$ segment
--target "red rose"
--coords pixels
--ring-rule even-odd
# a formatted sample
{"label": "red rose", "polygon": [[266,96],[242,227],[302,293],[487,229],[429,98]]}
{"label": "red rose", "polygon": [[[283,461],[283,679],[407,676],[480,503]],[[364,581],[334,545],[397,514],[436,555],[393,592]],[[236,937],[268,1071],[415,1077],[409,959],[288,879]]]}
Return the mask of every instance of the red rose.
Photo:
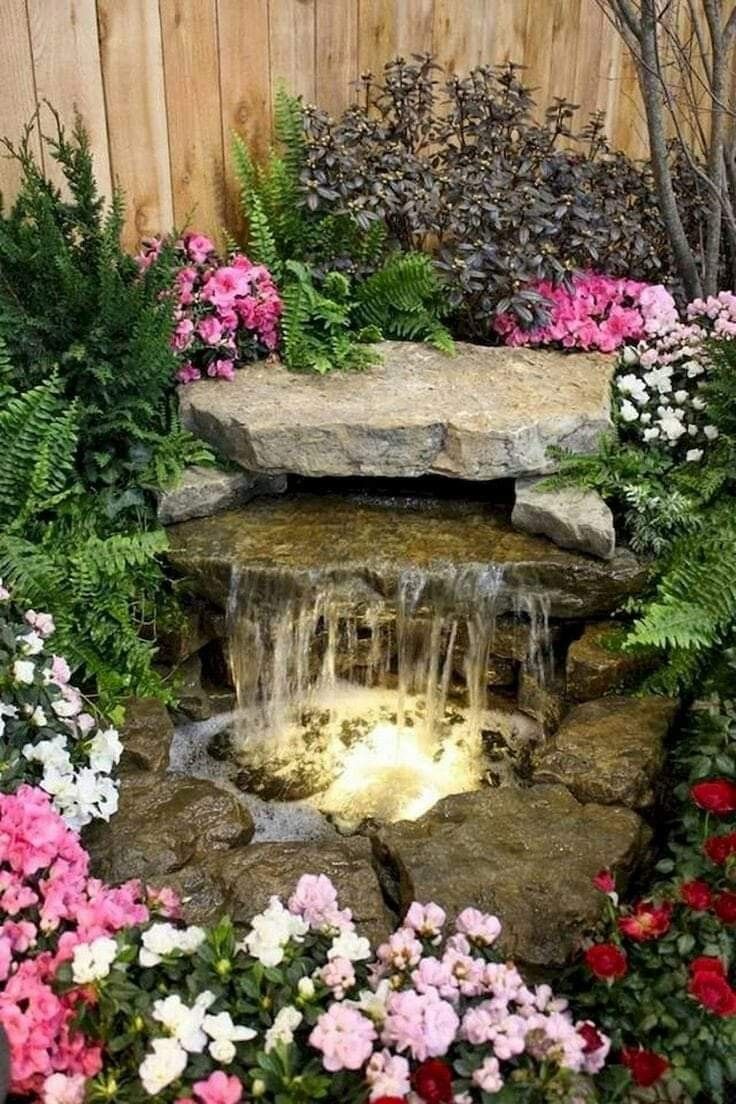
{"label": "red rose", "polygon": [[584,1040],[584,1054],[590,1054],[594,1053],[604,1045],[604,1040],[594,1024],[588,1021],[576,1025],[577,1034]]}
{"label": "red rose", "polygon": [[726,974],[725,966],[720,958],[709,956],[699,956],[690,963],[689,968],[691,975],[699,973],[710,973],[725,978]]}
{"label": "red rose", "polygon": [[721,1017],[728,1017],[736,1015],[736,995],[725,977],[709,970],[701,969],[692,974],[688,989],[689,993],[708,1010]]}
{"label": "red rose", "polygon": [[736,892],[727,889],[716,896],[714,904],[714,911],[717,917],[725,924],[732,924],[736,923]]}
{"label": "red rose", "polygon": [[629,1069],[636,1086],[649,1087],[656,1083],[669,1068],[669,1062],[663,1057],[655,1052],[637,1048],[624,1048],[621,1053],[621,1063]]}
{"label": "red rose", "polygon": [[593,879],[593,885],[605,895],[616,891],[615,880],[611,872],[606,869],[602,869]]}
{"label": "red rose", "polygon": [[444,1061],[435,1058],[425,1060],[414,1072],[411,1079],[413,1088],[426,1104],[451,1104],[453,1098],[451,1069]]}
{"label": "red rose", "polygon": [[624,951],[613,943],[598,943],[588,949],[585,955],[585,960],[588,967],[597,978],[608,981],[624,977],[628,970],[628,960]]}
{"label": "red rose", "polygon": [[714,836],[708,838],[704,844],[704,850],[706,855],[715,863],[722,866],[736,851],[736,831],[726,835]]}
{"label": "red rose", "polygon": [[691,787],[690,793],[694,801],[700,808],[718,815],[730,814],[736,811],[736,783],[725,779],[717,779],[697,783]]}
{"label": "red rose", "polygon": [[636,941],[642,942],[659,938],[666,933],[670,925],[672,906],[668,903],[657,906],[650,902],[640,902],[635,905],[632,915],[619,918],[618,923],[619,931]]}
{"label": "red rose", "polygon": [[696,911],[705,911],[711,907],[712,899],[712,895],[711,890],[707,883],[697,880],[683,883],[680,888],[680,895],[682,900],[691,908]]}

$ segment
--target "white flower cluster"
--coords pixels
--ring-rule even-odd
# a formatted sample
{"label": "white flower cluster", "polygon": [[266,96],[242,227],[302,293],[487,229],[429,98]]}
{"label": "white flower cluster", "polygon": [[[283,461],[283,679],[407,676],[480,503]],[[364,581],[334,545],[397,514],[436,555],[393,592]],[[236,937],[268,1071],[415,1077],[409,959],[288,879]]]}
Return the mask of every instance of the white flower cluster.
{"label": "white flower cluster", "polygon": [[710,366],[706,342],[713,339],[731,340],[736,334],[736,295],[722,291],[718,296],[694,301],[687,307],[687,321],[667,322],[649,338],[623,350],[616,385],[619,396],[618,415],[627,436],[665,447],[678,459],[694,462],[701,460],[708,445],[718,438],[718,428],[709,421],[703,390]]}
{"label": "white flower cluster", "polygon": [[181,930],[167,921],[154,924],[143,933],[141,941],[142,945],[139,952],[139,965],[150,968],[159,965],[165,958],[194,954],[206,937],[206,932],[201,928],[193,925]]}
{"label": "white flower cluster", "polygon": [[212,992],[206,990],[198,995],[193,1006],[187,1005],[177,993],[154,1001],[152,1016],[168,1033],[166,1037],[152,1040],[151,1051],[139,1065],[139,1075],[145,1091],[153,1097],[181,1076],[187,1066],[190,1054],[202,1054],[206,1048],[214,1060],[225,1065],[231,1063],[236,1055],[236,1043],[256,1038],[255,1030],[234,1023],[229,1012],[225,1011],[209,1015],[208,1010],[217,998]]}
{"label": "white flower cluster", "polygon": [[241,947],[265,966],[272,967],[278,966],[283,960],[287,946],[291,941],[302,942],[309,929],[308,922],[286,909],[278,897],[273,896],[266,910],[252,919],[250,930]]}
{"label": "white flower cluster", "polygon": [[[70,683],[71,671],[65,659],[50,652],[48,642],[56,629],[50,614],[29,610],[17,617],[10,600],[10,594],[0,581],[0,621],[5,629],[0,654],[0,747],[5,746],[5,752],[0,758],[12,763],[16,775],[25,774],[52,796],[54,806],[72,828],[79,829],[94,819],[108,820],[117,809],[118,791],[112,773],[120,758],[123,746],[115,728],[99,729],[93,715],[84,711],[81,693]],[[6,647],[9,640],[13,640],[13,648]]]}

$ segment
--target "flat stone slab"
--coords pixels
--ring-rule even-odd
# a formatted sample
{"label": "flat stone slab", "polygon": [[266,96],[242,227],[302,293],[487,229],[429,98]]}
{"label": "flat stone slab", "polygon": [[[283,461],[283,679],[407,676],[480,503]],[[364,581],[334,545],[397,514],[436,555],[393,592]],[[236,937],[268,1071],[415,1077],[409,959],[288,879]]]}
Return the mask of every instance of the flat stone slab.
{"label": "flat stone slab", "polygon": [[566,715],[553,739],[539,754],[535,764],[534,779],[539,782],[564,784],[578,800],[609,805],[621,805],[640,810],[649,808],[654,802],[656,786],[663,767],[665,742],[677,712],[677,700],[651,695],[643,698],[607,697],[577,705]]}
{"label": "flat stone slab", "polygon": [[238,372],[233,382],[201,381],[179,389],[183,424],[248,471],[323,476],[414,477],[431,474],[476,481],[548,473],[556,469],[547,449],[554,444],[578,453],[594,452],[599,435],[610,427],[609,388],[615,361],[601,354],[564,353],[542,350],[480,347],[459,342],[455,356],[447,356],[421,343],[387,342],[379,346],[382,362],[359,373],[336,373],[325,377],[293,373],[277,363],[258,364]]}
{"label": "flat stone slab", "polygon": [[609,613],[644,585],[647,570],[625,549],[606,562],[561,549],[548,540],[515,532],[506,512],[483,501],[471,502],[410,496],[292,494],[287,497],[257,499],[246,508],[169,528],[168,560],[199,594],[225,608],[234,576],[240,577],[240,587],[297,590],[329,588],[355,599],[395,601],[406,574],[419,572],[423,604],[441,607],[445,603],[460,611],[464,601],[471,606],[492,590],[496,614],[514,612],[529,594],[547,603],[552,617],[590,618]]}
{"label": "flat stone slab", "polygon": [[615,646],[625,634],[625,630],[620,626],[610,623],[588,624],[579,639],[572,642],[568,650],[566,660],[566,690],[568,699],[578,702],[589,701],[613,693],[618,693],[630,689],[658,664],[655,652],[627,651]]}
{"label": "flat stone slab", "polygon": [[525,789],[503,788],[447,797],[416,822],[405,821],[381,828],[374,842],[379,860],[392,865],[397,874],[400,905],[406,909],[412,900],[433,901],[444,907],[452,918],[469,904],[497,915],[503,924],[501,952],[531,966],[548,967],[563,965],[600,918],[605,898],[593,887],[592,878],[601,868],[610,868],[626,879],[649,841],[649,833],[638,815],[626,809],[579,803],[564,787],[540,785]]}
{"label": "flat stone slab", "polygon": [[516,498],[511,522],[520,531],[547,536],[559,546],[591,554],[603,559],[610,559],[615,551],[616,538],[613,513],[597,491],[574,487],[551,490],[544,487],[545,479],[521,479],[516,481]]}
{"label": "flat stone slab", "polygon": [[161,525],[169,525],[200,517],[209,516],[221,511],[243,505],[258,495],[282,493],[286,487],[285,476],[266,476],[248,472],[229,471],[201,466],[192,466],[185,469],[179,482],[159,495],[157,514]]}

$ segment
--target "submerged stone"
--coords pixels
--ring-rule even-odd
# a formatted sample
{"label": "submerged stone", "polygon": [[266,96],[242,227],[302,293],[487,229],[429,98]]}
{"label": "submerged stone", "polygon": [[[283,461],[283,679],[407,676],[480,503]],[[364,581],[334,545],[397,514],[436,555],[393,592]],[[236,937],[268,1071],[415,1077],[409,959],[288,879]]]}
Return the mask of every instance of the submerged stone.
{"label": "submerged stone", "polygon": [[585,618],[606,615],[645,584],[645,570],[630,552],[622,549],[607,563],[562,549],[545,539],[517,532],[510,523],[507,513],[486,503],[406,496],[303,494],[254,501],[247,508],[170,528],[168,560],[190,583],[194,590],[225,608],[234,576],[245,586],[283,595],[290,587],[295,594],[328,586],[352,601],[395,601],[401,579],[413,578],[422,589],[421,602],[435,608],[449,607],[460,612],[490,595],[497,615],[519,611],[529,593],[548,603],[551,617]]}
{"label": "submerged stone", "polygon": [[653,804],[656,784],[663,766],[665,741],[676,715],[678,703],[670,698],[652,696],[641,698],[609,697],[578,705],[567,714],[550,745],[540,752],[535,765],[534,778],[539,782],[564,784],[579,800],[646,810]]}
{"label": "submerged stone", "polygon": [[600,434],[610,428],[609,390],[615,359],[594,353],[564,353],[533,349],[491,348],[458,343],[455,356],[447,356],[424,344],[388,341],[380,346],[381,362],[360,373],[336,373],[326,377],[294,373],[271,361],[237,372],[234,382],[200,381],[179,390],[183,424],[248,471],[323,476],[413,477],[431,474],[481,481],[547,473],[556,469],[548,448],[555,445],[579,453],[593,452]]}
{"label": "submerged stone", "polygon": [[383,827],[374,840],[379,860],[394,867],[402,910],[414,900],[433,901],[444,907],[452,918],[469,905],[497,915],[504,926],[500,944],[503,954],[535,967],[563,966],[598,920],[606,900],[592,885],[594,874],[607,867],[626,880],[647,844],[650,834],[638,816],[629,810],[580,803],[562,786],[537,785],[527,789],[505,788],[447,797],[420,819]]}

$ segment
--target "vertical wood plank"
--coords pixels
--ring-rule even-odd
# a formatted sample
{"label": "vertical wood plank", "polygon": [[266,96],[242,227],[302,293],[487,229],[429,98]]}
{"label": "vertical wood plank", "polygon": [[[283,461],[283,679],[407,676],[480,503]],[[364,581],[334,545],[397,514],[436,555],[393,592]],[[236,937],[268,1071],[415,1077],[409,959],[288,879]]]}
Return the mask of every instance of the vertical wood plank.
{"label": "vertical wood plank", "polygon": [[174,221],[170,171],[168,129],[163,71],[161,32],[158,6],[146,0],[98,0],[98,16],[102,70],[106,101],[112,177],[123,190],[126,202],[125,243],[133,249],[143,236],[172,230]]}
{"label": "vertical wood plank", "polygon": [[[26,7],[25,0],[0,0],[0,24],[3,29],[0,35],[0,71],[3,75],[3,89],[0,95],[0,135],[8,138],[16,144],[36,108],[36,95]],[[0,192],[6,205],[10,204],[16,195],[20,176],[18,165],[3,154],[0,158]],[[40,143],[37,130],[33,150],[40,157]]]}
{"label": "vertical wood plank", "polygon": [[273,94],[281,81],[290,93],[303,96],[306,102],[316,102],[316,74],[315,70],[316,40],[316,0],[269,0],[271,72],[271,86]]}
{"label": "vertical wood plank", "polygon": [[232,132],[242,135],[256,159],[262,159],[267,155],[271,140],[271,93],[268,0],[250,0],[247,5],[241,0],[217,0],[222,114],[224,149],[227,222],[229,231],[242,241],[245,229],[230,149]]}
{"label": "vertical wood plank", "polygon": [[357,91],[355,84],[358,78],[358,0],[345,0],[337,4],[332,0],[316,0],[316,101],[320,107],[334,115],[339,113],[356,98]]}
{"label": "vertical wood plank", "polygon": [[179,230],[187,223],[220,239],[225,220],[223,147],[215,0],[160,0],[161,25],[172,181],[174,219]]}
{"label": "vertical wood plank", "polygon": [[486,60],[493,64],[502,64],[510,61],[520,65],[527,65],[527,44],[529,31],[543,18],[549,23],[549,8],[550,0],[521,0],[517,3],[510,3],[506,0],[498,0],[492,6],[489,13],[487,31],[489,46]]}
{"label": "vertical wood plank", "polygon": [[[359,0],[359,29],[358,36],[359,60],[359,73],[371,72],[380,78],[385,62],[397,56],[397,30],[396,15],[397,11],[394,0]],[[411,52],[410,45],[406,52]]]}
{"label": "vertical wood plank", "polygon": [[433,47],[438,61],[449,69],[461,74],[478,65],[488,61],[487,30],[489,22],[489,5],[487,0],[465,0],[461,6],[453,0],[434,0]]}
{"label": "vertical wood plank", "polygon": [[[75,110],[79,112],[88,133],[98,185],[102,193],[109,196],[111,188],[111,179],[105,104],[100,58],[95,0],[56,0],[51,4],[43,0],[28,0],[28,14],[38,100],[48,99],[69,129],[73,123]],[[60,183],[62,175],[56,163],[47,158],[46,169],[50,177]]]}
{"label": "vertical wood plank", "polygon": [[564,97],[574,100],[578,40],[581,10],[581,0],[552,0],[554,7],[551,51],[554,59],[565,59],[557,65],[553,60],[549,88],[549,101],[556,97]]}
{"label": "vertical wood plank", "polygon": [[409,57],[413,54],[432,52],[433,40],[434,0],[394,0],[395,10],[395,36],[393,46],[393,54]]}
{"label": "vertical wood plank", "polygon": [[573,97],[574,102],[580,105],[575,124],[579,129],[599,106],[599,92],[603,67],[603,52],[605,25],[605,15],[597,5],[584,2],[581,8],[577,34],[575,75]]}

